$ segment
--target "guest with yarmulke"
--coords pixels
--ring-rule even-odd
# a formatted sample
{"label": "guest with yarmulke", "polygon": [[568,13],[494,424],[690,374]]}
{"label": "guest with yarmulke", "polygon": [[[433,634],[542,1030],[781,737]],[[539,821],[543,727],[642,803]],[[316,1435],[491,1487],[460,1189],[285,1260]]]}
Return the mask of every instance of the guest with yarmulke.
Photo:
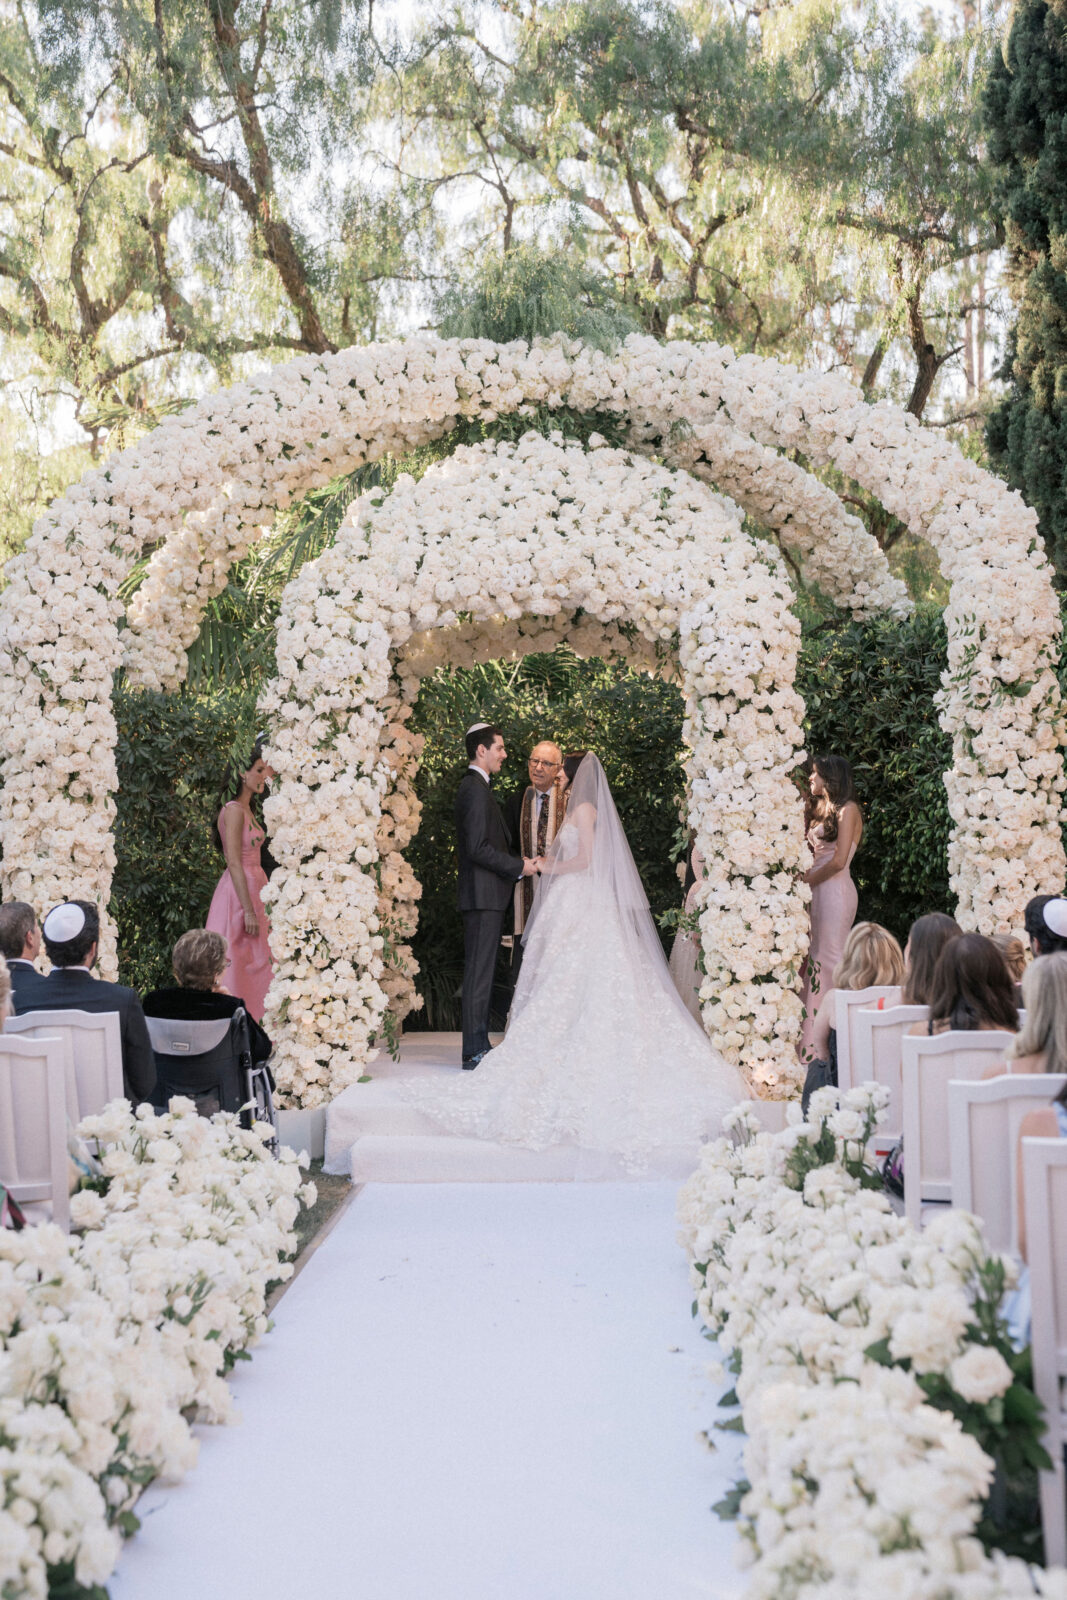
{"label": "guest with yarmulke", "polygon": [[1032,955],[1036,957],[1067,949],[1067,898],[1057,895],[1040,895],[1034,897],[1027,903],[1024,914],[1024,928],[1029,939]]}
{"label": "guest with yarmulke", "polygon": [[77,900],[58,905],[45,916],[42,927],[45,951],[53,969],[26,997],[16,996],[15,1009],[18,1014],[43,1010],[79,1010],[94,1013],[117,1013],[120,1021],[125,1092],[133,1105],[150,1100],[156,1081],[155,1062],[141,1001],[133,989],[93,977],[91,970],[96,960],[99,941],[99,912],[93,903]]}
{"label": "guest with yarmulke", "polygon": [[266,995],[273,975],[269,938],[269,924],[260,896],[267,882],[261,852],[267,834],[252,812],[252,799],[261,794],[272,772],[263,759],[261,743],[257,742],[247,765],[236,774],[233,797],[223,805],[216,823],[227,865],[215,889],[205,927],[223,937],[228,947],[228,963],[221,982],[228,992],[243,999],[248,1015],[258,1023],[262,1019]]}

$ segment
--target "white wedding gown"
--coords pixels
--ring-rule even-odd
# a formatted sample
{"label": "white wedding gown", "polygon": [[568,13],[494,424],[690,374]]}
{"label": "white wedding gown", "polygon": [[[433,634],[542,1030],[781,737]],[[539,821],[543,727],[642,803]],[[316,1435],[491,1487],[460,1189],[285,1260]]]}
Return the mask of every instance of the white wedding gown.
{"label": "white wedding gown", "polygon": [[647,1170],[657,1152],[688,1152],[695,1161],[698,1143],[719,1133],[724,1112],[749,1095],[741,1077],[715,1050],[676,992],[600,762],[589,754],[575,777],[566,821],[551,848],[524,939],[524,957],[505,1039],[470,1073],[441,1084],[418,1082],[408,1085],[404,1097],[451,1132],[540,1150],[559,1143],[620,1158],[629,1170]]}

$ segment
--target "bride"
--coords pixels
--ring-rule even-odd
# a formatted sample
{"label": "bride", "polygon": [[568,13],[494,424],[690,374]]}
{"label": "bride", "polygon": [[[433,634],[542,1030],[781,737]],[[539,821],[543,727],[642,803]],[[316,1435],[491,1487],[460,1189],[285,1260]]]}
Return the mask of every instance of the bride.
{"label": "bride", "polygon": [[451,1132],[539,1149],[558,1143],[621,1156],[628,1166],[641,1169],[655,1151],[689,1149],[719,1132],[723,1114],[748,1093],[739,1074],[715,1050],[676,992],[602,765],[593,753],[585,753],[573,778],[566,818],[544,860],[524,938],[524,954],[505,1039],[483,1058],[475,1074],[444,1084],[410,1083],[405,1097]]}

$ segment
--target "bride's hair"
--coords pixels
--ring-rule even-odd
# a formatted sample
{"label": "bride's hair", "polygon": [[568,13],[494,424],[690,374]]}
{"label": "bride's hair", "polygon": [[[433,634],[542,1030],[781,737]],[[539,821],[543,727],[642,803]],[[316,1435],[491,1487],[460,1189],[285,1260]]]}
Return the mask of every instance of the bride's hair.
{"label": "bride's hair", "polygon": [[563,768],[569,783],[573,784],[576,775],[579,767],[584,758],[589,754],[589,750],[581,750],[576,752],[566,754],[563,759]]}

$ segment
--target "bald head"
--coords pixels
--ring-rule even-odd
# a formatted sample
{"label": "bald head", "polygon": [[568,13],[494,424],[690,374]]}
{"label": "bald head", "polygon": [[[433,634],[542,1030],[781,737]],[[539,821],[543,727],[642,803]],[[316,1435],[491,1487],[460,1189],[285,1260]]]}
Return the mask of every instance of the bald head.
{"label": "bald head", "polygon": [[531,752],[528,767],[531,784],[540,792],[547,792],[552,786],[561,770],[562,762],[562,752],[556,744],[550,741],[542,741],[535,746]]}

